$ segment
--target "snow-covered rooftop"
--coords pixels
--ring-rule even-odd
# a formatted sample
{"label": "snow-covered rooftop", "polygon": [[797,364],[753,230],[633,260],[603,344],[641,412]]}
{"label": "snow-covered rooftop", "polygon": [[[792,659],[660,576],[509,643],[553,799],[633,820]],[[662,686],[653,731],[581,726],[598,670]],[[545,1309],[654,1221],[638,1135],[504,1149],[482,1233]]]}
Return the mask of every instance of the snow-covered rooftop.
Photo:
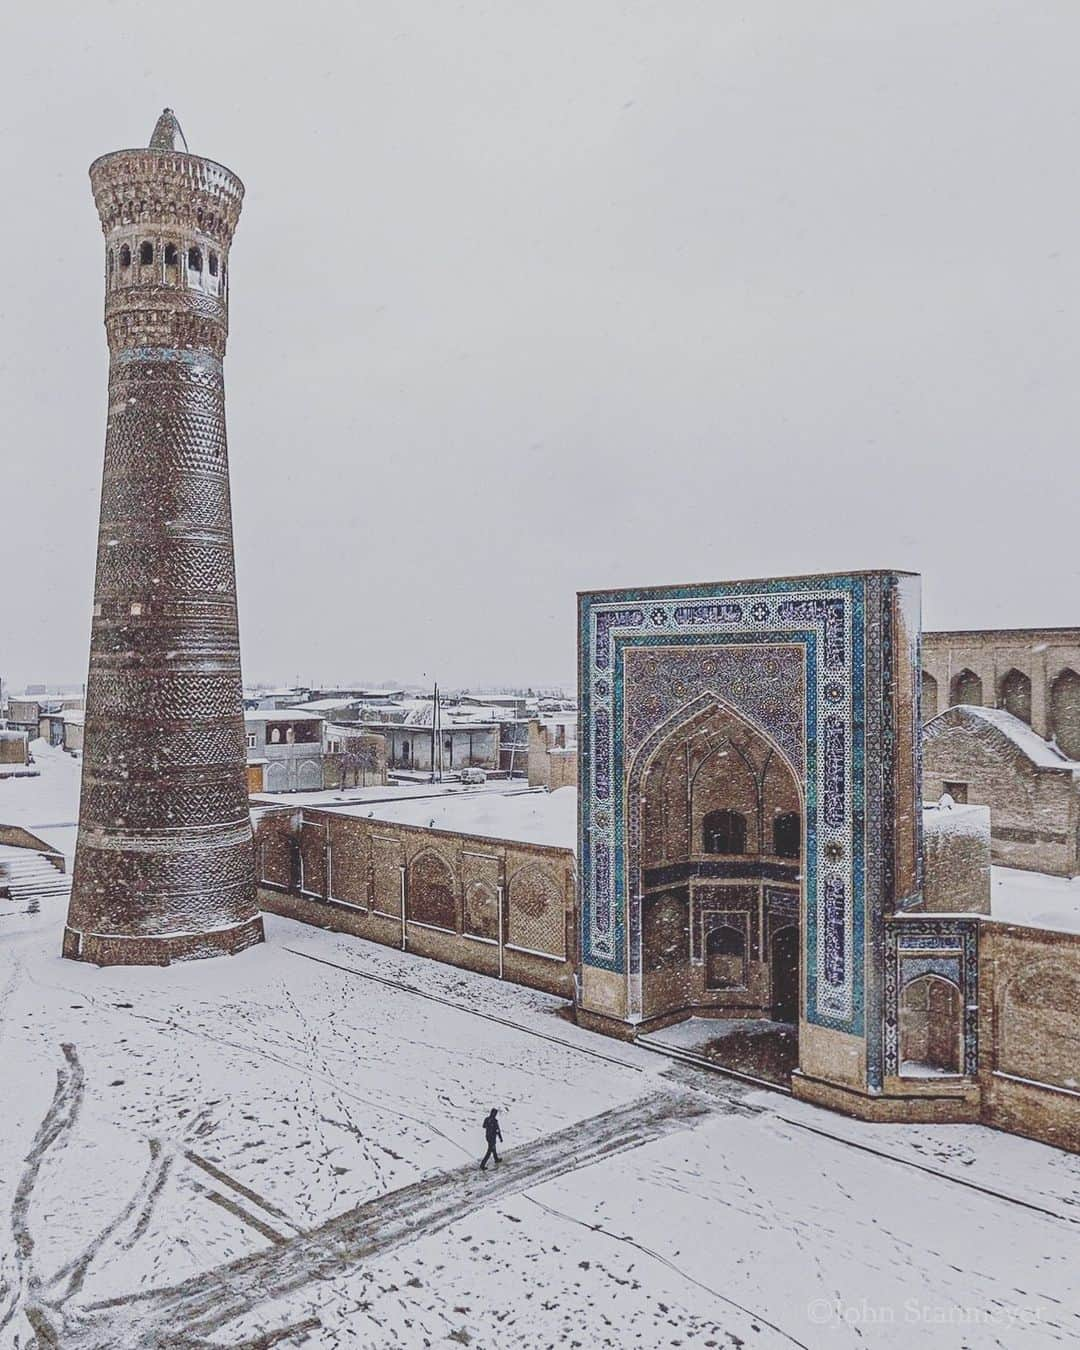
{"label": "snow-covered rooftop", "polygon": [[396,789],[379,787],[338,792],[306,793],[301,801],[291,794],[259,794],[257,804],[271,803],[291,807],[334,809],[334,813],[488,838],[574,849],[576,844],[577,796],[575,787],[564,787],[553,793],[524,787],[509,787],[503,782],[480,784],[407,785]]}
{"label": "snow-covered rooftop", "polygon": [[1080,934],[1080,878],[1067,878],[995,866],[991,870],[991,918],[1008,923]]}
{"label": "snow-covered rooftop", "polygon": [[368,807],[344,808],[343,813],[474,836],[574,849],[576,841],[577,815],[577,795],[574,787],[564,787],[553,793],[532,791],[490,792],[469,790],[435,799],[377,803]]}
{"label": "snow-covered rooftop", "polygon": [[244,717],[245,721],[257,722],[276,721],[292,722],[297,721],[324,721],[324,714],[295,708],[277,710],[273,709],[245,710]]}
{"label": "snow-covered rooftop", "polygon": [[[1064,770],[1080,770],[1080,762],[1069,759],[1052,743],[1046,741],[1021,720],[1005,710],[974,705],[956,705],[956,709],[950,709],[938,717],[944,717],[957,709],[984,721],[997,729],[1004,735],[1034,763],[1040,767]],[[940,719],[936,718],[926,725],[928,731]]]}
{"label": "snow-covered rooftop", "polygon": [[326,698],[308,702],[286,711],[305,710],[319,712],[335,711],[345,708],[357,706],[361,700],[354,698]]}

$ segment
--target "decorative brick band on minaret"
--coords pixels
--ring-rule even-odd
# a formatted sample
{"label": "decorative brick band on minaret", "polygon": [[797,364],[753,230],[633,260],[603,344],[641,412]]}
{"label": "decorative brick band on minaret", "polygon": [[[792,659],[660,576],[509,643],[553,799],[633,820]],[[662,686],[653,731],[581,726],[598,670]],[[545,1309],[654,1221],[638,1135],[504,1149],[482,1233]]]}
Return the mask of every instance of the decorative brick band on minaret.
{"label": "decorative brick band on minaret", "polygon": [[89,173],[106,243],[106,328],[110,352],[109,402],[85,727],[80,826],[63,955],[102,964],[150,964],[234,952],[261,940],[245,768],[245,747],[222,365],[228,328],[228,254],[244,195],[242,182],[220,165],[177,148],[183,133],[170,109],[159,118],[148,148],[118,151],[94,161]]}

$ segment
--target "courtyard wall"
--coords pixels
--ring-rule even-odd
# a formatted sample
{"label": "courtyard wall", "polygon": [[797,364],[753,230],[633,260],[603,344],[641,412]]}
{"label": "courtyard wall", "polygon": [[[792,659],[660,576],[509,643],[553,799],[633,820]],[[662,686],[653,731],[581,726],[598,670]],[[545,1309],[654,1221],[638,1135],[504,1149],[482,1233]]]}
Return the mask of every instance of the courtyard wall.
{"label": "courtyard wall", "polygon": [[310,808],[284,808],[261,815],[256,826],[259,904],[264,910],[573,999],[575,993],[574,850],[464,834]]}

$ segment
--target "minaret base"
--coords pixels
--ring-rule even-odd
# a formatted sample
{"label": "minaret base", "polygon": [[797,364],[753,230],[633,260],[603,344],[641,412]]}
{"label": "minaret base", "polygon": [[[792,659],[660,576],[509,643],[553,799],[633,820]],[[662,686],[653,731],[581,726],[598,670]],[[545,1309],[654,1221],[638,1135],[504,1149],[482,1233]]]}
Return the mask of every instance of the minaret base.
{"label": "minaret base", "polygon": [[62,954],[65,958],[83,961],[101,966],[134,965],[166,966],[176,962],[236,954],[264,940],[263,920],[261,914],[236,925],[204,932],[167,935],[137,936],[83,932],[65,925]]}

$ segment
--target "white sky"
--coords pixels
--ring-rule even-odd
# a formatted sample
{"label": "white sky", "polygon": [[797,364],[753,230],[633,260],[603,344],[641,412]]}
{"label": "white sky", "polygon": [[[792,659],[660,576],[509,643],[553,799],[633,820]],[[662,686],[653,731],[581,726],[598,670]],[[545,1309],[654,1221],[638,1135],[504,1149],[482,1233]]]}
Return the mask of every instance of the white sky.
{"label": "white sky", "polygon": [[572,681],[577,589],[881,566],[923,572],[927,628],[1077,623],[1078,145],[1080,10],[1074,0],[658,0],[508,0],[414,3],[59,3],[5,8],[0,31],[0,242],[7,265],[0,297],[0,674],[14,682],[85,678],[108,362],[101,320],[103,251],[85,169],[97,154],[146,141],[162,105],[176,108],[191,147],[234,168],[249,190],[232,256],[228,408],[245,677],[317,681],[437,676],[443,683]]}

